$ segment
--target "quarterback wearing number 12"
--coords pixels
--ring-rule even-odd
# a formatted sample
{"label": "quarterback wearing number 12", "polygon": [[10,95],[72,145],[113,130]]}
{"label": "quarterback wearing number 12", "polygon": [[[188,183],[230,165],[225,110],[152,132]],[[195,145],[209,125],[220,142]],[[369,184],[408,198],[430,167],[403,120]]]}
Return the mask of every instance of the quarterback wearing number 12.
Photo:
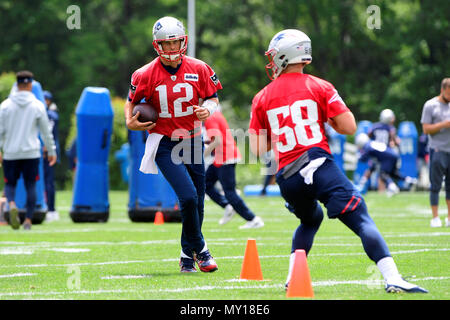
{"label": "quarterback wearing number 12", "polygon": [[338,133],[350,135],[356,132],[356,124],[353,114],[345,104],[332,84],[322,79],[303,73],[303,68],[312,61],[311,40],[305,33],[294,29],[287,29],[276,34],[272,39],[266,53],[270,63],[265,66],[269,77],[272,81],[253,98],[250,125],[250,147],[253,153],[261,155],[273,148],[278,161],[277,182],[288,209],[300,219],[300,224],[293,234],[290,264],[286,285],[287,289],[292,273],[295,250],[302,249],[308,254],[312,246],[314,237],[323,219],[323,212],[318,200],[324,204],[329,218],[337,218],[360,237],[365,251],[369,258],[376,263],[385,280],[385,288],[387,292],[427,292],[426,290],[405,281],[400,274],[384,240],[368,212],[364,199],[354,186],[340,170],[333,160],[325,134],[324,123],[328,122]]}
{"label": "quarterback wearing number 12", "polygon": [[[185,55],[187,47],[187,37],[183,23],[172,17],[164,17],[155,22],[153,29],[153,46],[159,56],[134,72],[132,76],[128,99],[124,109],[127,127],[131,130],[148,130],[149,134],[140,170],[145,173],[157,173],[158,167],[177,195],[180,203],[180,210],[182,217],[181,252],[180,262],[181,272],[196,272],[195,261],[199,268],[202,272],[213,272],[219,268],[208,249],[201,230],[204,213],[205,181],[205,171],[203,155],[203,144],[201,132],[202,123],[218,108],[218,97],[217,92],[222,86],[212,68],[202,61]],[[139,113],[133,116],[132,111],[135,105],[139,104],[143,99],[154,106],[160,112],[157,123],[138,121]]]}

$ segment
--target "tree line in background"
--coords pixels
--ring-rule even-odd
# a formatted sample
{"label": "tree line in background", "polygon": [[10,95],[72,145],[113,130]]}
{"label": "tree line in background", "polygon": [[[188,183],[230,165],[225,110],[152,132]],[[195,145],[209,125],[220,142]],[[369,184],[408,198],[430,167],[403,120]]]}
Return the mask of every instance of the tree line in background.
{"label": "tree line in background", "polygon": [[[419,131],[421,110],[425,101],[438,94],[441,79],[449,75],[450,63],[448,58],[450,38],[449,25],[450,7],[447,0],[392,0],[374,1],[352,0],[196,0],[196,56],[211,65],[218,75],[225,89],[218,93],[232,128],[247,128],[252,97],[269,82],[264,67],[267,62],[264,53],[272,36],[282,29],[297,28],[308,34],[312,41],[313,62],[304,70],[333,83],[358,120],[377,121],[380,110],[388,107],[394,110],[398,121],[414,121]],[[123,118],[122,103],[126,97],[132,72],[156,57],[152,44],[152,26],[157,19],[166,15],[177,17],[187,25],[187,1],[167,0],[45,0],[37,1],[15,0],[0,0],[0,99],[4,99],[9,91],[14,72],[23,69],[31,70],[44,89],[52,92],[59,108],[61,146],[64,151],[75,135],[74,116],[76,105],[83,89],[88,86],[108,87],[114,100],[115,120],[111,155],[126,141],[127,134]],[[71,14],[66,10],[71,4],[80,7],[80,29],[69,29],[67,22]],[[117,164],[111,159],[111,188],[123,188]],[[66,160],[57,169],[58,188],[64,187],[68,179]],[[367,8],[374,5],[379,9],[379,15]]]}

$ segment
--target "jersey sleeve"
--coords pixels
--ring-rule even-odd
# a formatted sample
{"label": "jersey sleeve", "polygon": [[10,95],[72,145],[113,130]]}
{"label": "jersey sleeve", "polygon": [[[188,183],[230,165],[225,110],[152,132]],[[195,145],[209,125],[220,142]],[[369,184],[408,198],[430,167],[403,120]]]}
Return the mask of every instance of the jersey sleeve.
{"label": "jersey sleeve", "polygon": [[202,87],[201,98],[205,98],[213,96],[218,90],[222,89],[222,86],[219,79],[217,75],[212,68],[205,63],[204,66],[204,72],[203,70],[204,78],[204,84]]}
{"label": "jersey sleeve", "polygon": [[338,92],[335,88],[331,83],[327,83],[323,88],[326,101],[327,115],[328,118],[332,118],[342,113],[350,111],[343,100],[340,96]]}
{"label": "jersey sleeve", "polygon": [[137,69],[133,74],[131,78],[131,82],[129,91],[128,96],[128,101],[133,102],[131,103],[138,104],[145,96],[146,84],[144,80],[143,82],[144,77],[141,71]]}

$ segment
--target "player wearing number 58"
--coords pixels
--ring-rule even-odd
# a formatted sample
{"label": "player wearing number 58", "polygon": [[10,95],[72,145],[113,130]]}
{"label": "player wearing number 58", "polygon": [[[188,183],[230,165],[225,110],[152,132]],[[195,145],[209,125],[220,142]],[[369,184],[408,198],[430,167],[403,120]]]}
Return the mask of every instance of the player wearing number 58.
{"label": "player wearing number 58", "polygon": [[261,155],[273,148],[279,164],[276,179],[280,187],[281,194],[287,203],[286,207],[300,219],[300,224],[294,232],[292,242],[290,263],[286,286],[289,285],[296,249],[302,249],[308,254],[312,247],[314,237],[320,226],[323,219],[323,211],[318,201],[322,202],[326,209],[329,218],[337,218],[360,237],[365,251],[369,258],[376,263],[386,282],[386,292],[426,292],[426,290],[403,280],[390,253],[386,243],[369,214],[363,197],[338,167],[335,163],[326,138],[324,125],[327,121],[339,134],[354,134],[356,130],[356,123],[353,115],[331,83],[317,77],[303,73],[304,68],[312,61],[312,50],[310,37],[298,30],[288,29],[276,34],[272,39],[266,53],[270,63],[265,66],[272,81],[253,98],[250,125],[250,147],[253,153]]}
{"label": "player wearing number 58", "polygon": [[[213,69],[202,61],[185,55],[188,39],[183,24],[174,17],[163,17],[155,22],[153,29],[153,46],[159,57],[135,71],[132,75],[128,99],[124,109],[127,127],[131,130],[148,130],[149,134],[140,170],[145,173],[157,173],[159,169],[177,194],[180,204],[182,219],[181,250],[180,264],[181,272],[196,272],[195,261],[202,272],[211,272],[219,269],[208,249],[201,230],[204,215],[205,175],[203,152],[204,147],[201,133],[202,123],[217,109],[219,101],[217,91],[223,87]],[[154,106],[159,113],[157,123],[138,121],[139,113],[132,115],[133,107],[144,100]]]}

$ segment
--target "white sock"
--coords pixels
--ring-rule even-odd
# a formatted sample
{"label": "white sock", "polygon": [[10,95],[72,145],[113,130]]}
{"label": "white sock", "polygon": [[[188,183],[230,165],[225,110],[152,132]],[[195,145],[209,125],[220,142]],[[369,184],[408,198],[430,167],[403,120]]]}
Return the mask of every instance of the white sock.
{"label": "white sock", "polygon": [[289,269],[287,278],[286,283],[288,283],[289,282],[291,278],[294,265],[295,259],[295,252],[293,253],[291,253],[290,258],[289,265]]}
{"label": "white sock", "polygon": [[206,242],[205,243],[205,244],[203,248],[200,253],[202,253],[206,251],[207,250],[208,250]]}
{"label": "white sock", "polygon": [[192,259],[192,257],[190,257],[183,252],[183,250],[181,250],[180,257],[183,258],[187,258]]}
{"label": "white sock", "polygon": [[393,279],[397,279],[401,278],[401,275],[400,275],[396,265],[392,257],[386,257],[384,258],[383,258],[377,262],[377,266],[379,269],[385,281],[389,282],[389,280]]}

